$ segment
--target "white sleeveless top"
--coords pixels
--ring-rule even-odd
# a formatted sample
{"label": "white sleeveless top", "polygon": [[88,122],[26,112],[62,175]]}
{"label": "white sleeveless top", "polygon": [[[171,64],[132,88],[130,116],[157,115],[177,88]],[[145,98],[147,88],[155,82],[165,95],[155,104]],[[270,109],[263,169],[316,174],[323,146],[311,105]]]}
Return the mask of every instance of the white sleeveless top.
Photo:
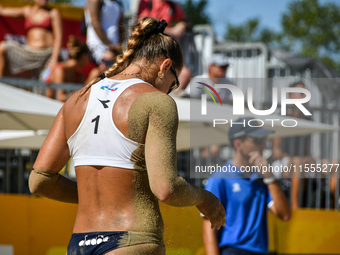
{"label": "white sleeveless top", "polygon": [[140,144],[125,137],[118,129],[115,125],[112,118],[112,109],[117,99],[125,89],[135,84],[142,83],[147,83],[140,79],[118,80],[114,80],[106,78],[92,85],[88,104],[85,113],[81,122],[74,134],[67,141],[69,148],[71,157],[73,157],[75,166],[88,165],[107,166],[134,169],[134,163],[130,160],[132,152],[138,148]]}

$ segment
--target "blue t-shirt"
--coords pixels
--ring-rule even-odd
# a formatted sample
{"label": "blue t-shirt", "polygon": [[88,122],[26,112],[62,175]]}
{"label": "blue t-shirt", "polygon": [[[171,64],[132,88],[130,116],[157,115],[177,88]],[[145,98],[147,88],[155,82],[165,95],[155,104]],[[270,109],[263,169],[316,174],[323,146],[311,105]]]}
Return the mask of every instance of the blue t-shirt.
{"label": "blue t-shirt", "polygon": [[[272,200],[267,187],[255,172],[248,178],[241,178],[243,173],[237,168],[236,173],[220,173],[216,172],[209,178],[205,188],[219,198],[226,211],[226,226],[222,226],[218,232],[218,240],[220,248],[227,245],[241,249],[255,252],[268,253],[268,241],[267,218],[267,207]],[[231,161],[227,161],[225,166],[233,166]]]}

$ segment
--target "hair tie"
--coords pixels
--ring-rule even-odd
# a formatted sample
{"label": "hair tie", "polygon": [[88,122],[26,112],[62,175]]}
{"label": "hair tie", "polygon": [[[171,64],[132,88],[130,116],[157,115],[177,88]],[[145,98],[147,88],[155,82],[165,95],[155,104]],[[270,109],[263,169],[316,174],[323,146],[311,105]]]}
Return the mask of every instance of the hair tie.
{"label": "hair tie", "polygon": [[98,77],[101,79],[104,79],[106,77],[105,73],[101,73]]}
{"label": "hair tie", "polygon": [[168,25],[166,21],[164,19],[160,21],[157,23],[156,31],[154,32],[159,33],[163,33],[165,29]]}

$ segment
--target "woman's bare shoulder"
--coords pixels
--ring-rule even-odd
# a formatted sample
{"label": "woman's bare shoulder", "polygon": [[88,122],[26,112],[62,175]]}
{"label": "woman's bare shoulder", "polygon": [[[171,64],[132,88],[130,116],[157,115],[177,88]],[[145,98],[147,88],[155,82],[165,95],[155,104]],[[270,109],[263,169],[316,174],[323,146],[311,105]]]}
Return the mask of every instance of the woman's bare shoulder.
{"label": "woman's bare shoulder", "polygon": [[178,117],[176,105],[173,99],[167,95],[159,91],[153,91],[140,94],[134,101],[130,108],[128,115],[128,132],[127,137],[131,139],[140,143],[145,144],[146,135],[148,130],[150,126],[159,127],[166,127],[170,129],[175,129],[178,121]]}
{"label": "woman's bare shoulder", "polygon": [[164,125],[171,124],[169,123],[178,120],[178,115],[177,106],[173,98],[162,92],[158,91],[144,93],[138,96],[132,105],[129,114],[129,118],[135,116],[143,116],[147,119],[149,123],[156,123]]}
{"label": "woman's bare shoulder", "polygon": [[61,14],[59,10],[60,9],[54,8],[53,8],[49,11],[50,13],[51,18],[54,18],[61,19]]}
{"label": "woman's bare shoulder", "polygon": [[23,6],[22,9],[23,14],[25,18],[26,18],[32,14],[33,6],[29,5],[25,5],[27,6]]}
{"label": "woman's bare shoulder", "polygon": [[85,110],[89,97],[91,88],[90,88],[81,96],[80,97],[81,91],[82,90],[79,90],[73,93],[67,100],[64,104],[63,108],[65,113],[73,112],[77,112],[82,109]]}
{"label": "woman's bare shoulder", "polygon": [[177,108],[175,101],[171,97],[164,93],[157,90],[156,91],[152,91],[140,94],[135,100],[133,104],[134,107],[142,108],[146,111],[150,113],[151,112],[163,111],[166,110],[166,112],[171,112],[178,109]]}

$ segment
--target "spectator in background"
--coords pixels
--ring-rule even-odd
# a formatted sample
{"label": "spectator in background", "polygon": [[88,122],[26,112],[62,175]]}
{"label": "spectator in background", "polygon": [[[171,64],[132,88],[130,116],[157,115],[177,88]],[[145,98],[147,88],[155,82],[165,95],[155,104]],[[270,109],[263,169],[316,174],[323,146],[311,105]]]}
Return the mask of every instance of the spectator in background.
{"label": "spectator in background", "polygon": [[120,52],[122,51],[123,33],[124,29],[123,24],[123,13],[122,8],[119,1],[113,0],[88,0],[85,9],[85,18],[87,30],[86,37],[86,41],[91,53],[91,57],[97,65],[100,65],[105,51],[112,50]]}
{"label": "spectator in background", "polygon": [[[303,165],[314,161],[311,157],[311,135],[304,135],[300,136],[280,138],[273,138],[273,159],[278,161],[274,161],[273,165],[277,165],[279,161],[282,165]],[[290,197],[292,209],[297,209],[299,206],[299,187],[300,177],[304,178],[306,176],[297,176],[300,174],[295,172],[294,176],[281,176],[281,173],[276,173],[278,178],[285,178],[284,184],[290,186]],[[300,118],[304,119],[311,120],[310,116],[306,116],[294,105],[287,105],[287,115],[296,118]],[[289,99],[301,99],[305,97],[304,93],[296,92],[298,93],[289,93]],[[294,88],[306,88],[305,84],[301,81],[292,83],[289,87]],[[308,193],[304,191],[304,196],[303,200],[306,202]]]}
{"label": "spectator in background", "polygon": [[139,20],[145,17],[153,17],[158,20],[165,19],[170,26],[165,29],[165,33],[173,37],[176,41],[180,40],[186,30],[187,24],[186,18],[184,13],[178,4],[172,1],[162,0],[141,0],[139,5],[138,14],[138,18]]}
{"label": "spectator in background", "polygon": [[93,80],[94,78],[98,76],[105,71],[111,67],[115,62],[116,56],[120,54],[119,53],[117,50],[111,50],[111,49],[104,52],[102,60],[98,67],[92,69],[89,74],[87,78],[85,83],[87,84]]}
{"label": "spectator in background", "polygon": [[[311,155],[311,135],[305,135],[303,136],[299,136],[283,138],[283,139],[279,138],[275,138],[273,144],[273,155],[275,160],[287,157],[292,156],[292,157],[299,156],[307,157]],[[305,116],[301,111],[301,110],[294,105],[287,105],[287,115],[296,118],[300,118],[304,119],[311,120],[311,116]],[[301,93],[289,93],[289,99],[301,99],[305,97],[305,93]],[[306,88],[305,84],[301,81],[292,84],[288,87],[295,88]]]}
{"label": "spectator in background", "polygon": [[[213,54],[208,62],[208,73],[196,76],[192,79],[191,83],[185,90],[188,95],[193,98],[201,98],[201,95],[206,92],[195,88],[198,87],[204,88],[204,86],[196,82],[202,82],[207,84],[213,87],[218,83],[229,84],[233,84],[230,80],[226,78],[226,74],[229,63],[225,57],[221,54]],[[222,101],[232,100],[230,91],[227,89],[221,89],[215,88],[219,95]],[[194,88],[192,89],[189,87],[193,84]],[[210,98],[207,99],[210,100]]]}
{"label": "spectator in background", "polygon": [[[48,83],[79,83],[84,84],[84,78],[81,72],[77,71],[79,67],[83,67],[86,65],[88,58],[89,50],[85,42],[81,41],[74,36],[69,36],[67,47],[69,51],[69,59],[64,62],[57,63],[53,66],[45,71],[44,81]],[[56,96],[54,89],[48,88],[46,91],[46,96],[50,98],[55,98],[55,95],[58,101],[65,102],[67,98],[67,94],[64,90],[58,89]]]}
{"label": "spectator in background", "polygon": [[[5,75],[5,71],[13,75],[26,71],[32,71],[31,77],[38,78],[44,67],[52,67],[56,62],[57,64],[62,43],[62,22],[59,10],[55,8],[47,8],[48,0],[34,0],[34,5],[29,5],[18,8],[7,8],[0,6],[0,16],[18,18],[22,17],[26,20],[24,25],[26,30],[27,43],[26,46],[15,41],[5,41],[0,44],[0,77]],[[8,67],[9,71],[4,69]]]}
{"label": "spectator in background", "polygon": [[211,229],[207,219],[203,217],[203,239],[206,252],[207,255],[258,255],[268,253],[267,209],[280,219],[287,222],[291,216],[289,205],[284,195],[272,174],[268,172],[263,175],[253,172],[245,172],[243,167],[252,166],[268,166],[268,162],[262,155],[266,138],[272,131],[261,127],[253,122],[251,122],[254,126],[249,125],[250,118],[241,118],[235,121],[243,124],[234,124],[229,130],[229,138],[235,150],[234,157],[225,163],[226,169],[235,169],[225,172],[215,172],[208,180],[205,189],[211,192],[220,199],[226,211],[226,225],[221,227],[219,231]]}
{"label": "spectator in background", "polygon": [[177,93],[185,89],[188,85],[192,76],[192,71],[188,68],[190,60],[186,55],[186,50],[183,46],[183,42],[182,41],[184,34],[188,27],[188,22],[185,15],[180,6],[176,3],[172,1],[166,0],[141,0],[139,6],[137,15],[138,17],[138,21],[145,17],[152,17],[158,20],[164,19],[170,25],[165,29],[165,33],[169,35],[179,42],[183,53],[184,59],[184,66],[181,73],[179,77],[180,87],[172,93]]}
{"label": "spectator in background", "polygon": [[[334,164],[338,164],[338,160],[320,159],[316,159],[312,157],[311,150],[311,134],[298,136],[281,138],[273,138],[273,159],[275,160],[272,165],[280,165],[287,166],[294,165],[297,170],[299,165],[306,166],[311,169],[310,164],[321,164],[323,170],[325,165]],[[292,209],[297,209],[300,207],[309,207],[316,208],[317,186],[317,181],[313,172],[308,170],[307,170],[302,173],[298,172],[285,176],[280,173],[276,173],[278,178],[284,178],[282,184],[284,189],[288,191],[290,186],[290,200]],[[294,105],[287,105],[287,115],[296,118],[311,120],[311,116],[307,116],[302,113],[301,110]],[[326,180],[327,176],[322,176],[321,180],[320,201],[320,206],[325,209],[326,206]],[[334,171],[332,172],[330,182],[331,200],[331,204],[334,204],[335,190],[336,180]],[[300,99],[305,98],[306,94],[298,92],[293,93],[289,93],[289,99]],[[306,89],[306,84],[302,81],[298,81],[291,84],[289,87],[294,88],[301,88]],[[311,178],[311,193],[308,193],[307,184],[308,178]],[[302,194],[301,201],[299,201],[299,190],[302,189]],[[288,192],[285,196],[289,196]],[[306,104],[305,107],[309,107]]]}
{"label": "spectator in background", "polygon": [[[191,80],[191,82],[185,91],[186,96],[189,96],[193,98],[201,98],[201,95],[206,92],[200,89],[197,89],[197,87],[204,88],[205,86],[197,82],[202,82],[211,86],[214,87],[216,83],[229,84],[233,84],[230,80],[226,78],[226,73],[229,63],[223,55],[219,54],[213,54],[208,63],[208,73],[196,76]],[[203,147],[201,152],[201,156],[203,159],[207,159],[209,153],[212,158],[216,158],[220,150],[220,145],[214,144],[207,147]],[[219,95],[222,101],[227,102],[232,100],[230,91],[226,89],[221,89],[215,88]],[[207,97],[208,100],[212,100],[211,97]],[[190,88],[191,85],[194,85],[193,89]]]}

